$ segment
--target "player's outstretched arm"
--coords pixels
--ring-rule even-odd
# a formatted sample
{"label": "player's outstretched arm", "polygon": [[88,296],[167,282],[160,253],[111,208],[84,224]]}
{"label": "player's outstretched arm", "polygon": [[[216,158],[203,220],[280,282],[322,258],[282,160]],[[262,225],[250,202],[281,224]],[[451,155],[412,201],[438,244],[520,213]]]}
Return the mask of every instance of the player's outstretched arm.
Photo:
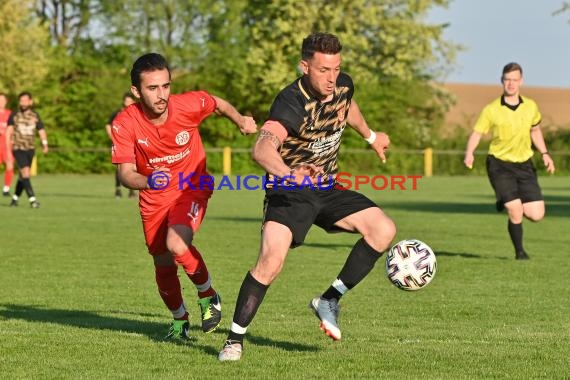
{"label": "player's outstretched arm", "polygon": [[356,101],[353,99],[350,106],[347,119],[348,124],[362,136],[371,146],[376,152],[379,158],[385,163],[386,159],[385,154],[389,147],[390,141],[388,135],[382,132],[375,132],[370,129],[367,124]]}
{"label": "player's outstretched arm", "polygon": [[227,101],[221,98],[216,96],[212,96],[216,102],[216,113],[227,118],[233,122],[239,128],[240,132],[244,135],[253,134],[257,132],[257,126],[255,121],[252,117],[243,115],[239,113],[235,107]]}

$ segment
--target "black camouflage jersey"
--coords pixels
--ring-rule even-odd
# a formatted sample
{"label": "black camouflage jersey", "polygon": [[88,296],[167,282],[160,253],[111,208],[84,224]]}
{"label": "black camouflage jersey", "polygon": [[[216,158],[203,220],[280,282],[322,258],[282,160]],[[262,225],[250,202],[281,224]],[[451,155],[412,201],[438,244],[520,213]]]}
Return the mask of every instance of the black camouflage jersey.
{"label": "black camouflage jersey", "polygon": [[[272,104],[268,120],[278,121],[287,129],[288,135],[281,147],[280,154],[286,165],[292,168],[303,162],[310,163],[323,167],[323,183],[329,183],[338,172],[337,159],[341,140],[354,90],[352,79],[346,73],[341,73],[338,77],[332,100],[325,103],[314,97],[308,90],[308,83],[305,77],[299,78],[280,92]],[[268,187],[274,179],[272,175],[268,175]]]}
{"label": "black camouflage jersey", "polygon": [[13,150],[30,150],[35,149],[35,132],[44,128],[44,126],[37,112],[30,109],[23,112],[22,111],[12,112],[8,121],[8,125],[14,126],[13,141]]}

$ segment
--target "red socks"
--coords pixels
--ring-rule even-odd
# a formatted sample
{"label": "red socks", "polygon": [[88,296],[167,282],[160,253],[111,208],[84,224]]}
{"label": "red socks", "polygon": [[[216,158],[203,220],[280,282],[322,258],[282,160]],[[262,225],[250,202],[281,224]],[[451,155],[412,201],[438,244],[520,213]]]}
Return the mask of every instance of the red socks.
{"label": "red socks", "polygon": [[155,266],[155,277],[158,287],[159,293],[163,301],[170,311],[172,312],[175,319],[187,319],[188,315],[184,307],[180,282],[177,273],[177,266]]}
{"label": "red socks", "polygon": [[[189,318],[183,300],[181,286],[177,272],[178,268],[176,264],[172,266],[155,266],[155,278],[161,298],[168,309],[172,312],[174,319],[178,319],[183,320]],[[181,255],[174,256],[176,263],[182,266],[184,270],[197,289],[199,298],[214,296],[216,292],[211,286],[210,276],[201,255],[195,247],[191,246],[188,250]]]}
{"label": "red socks", "polygon": [[12,170],[6,170],[4,174],[4,186],[6,186],[10,187],[11,184],[13,179],[14,172],[13,168]]}
{"label": "red socks", "polygon": [[176,263],[182,266],[189,278],[194,284],[198,291],[198,297],[200,298],[212,296],[216,294],[215,290],[211,286],[209,273],[205,263],[200,253],[194,246],[190,246],[188,250],[181,255],[176,255],[174,256]]}

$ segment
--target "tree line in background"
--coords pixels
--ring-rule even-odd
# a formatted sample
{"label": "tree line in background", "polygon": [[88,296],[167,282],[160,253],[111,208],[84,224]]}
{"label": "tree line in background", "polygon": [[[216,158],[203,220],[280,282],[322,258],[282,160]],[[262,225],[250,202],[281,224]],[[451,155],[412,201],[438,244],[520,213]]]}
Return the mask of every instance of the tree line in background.
{"label": "tree line in background", "polygon": [[[417,149],[440,144],[437,132],[453,99],[436,85],[453,66],[455,57],[461,47],[442,38],[447,24],[431,25],[426,20],[427,12],[436,7],[447,7],[450,0],[270,0],[156,0],[152,2],[129,0],[3,0],[0,4],[0,44],[3,50],[0,62],[0,90],[9,94],[12,107],[16,107],[16,95],[23,90],[31,91],[50,137],[50,145],[57,152],[41,158],[43,172],[103,172],[111,170],[109,155],[84,154],[73,150],[105,147],[111,145],[103,128],[112,112],[120,107],[122,96],[130,87],[129,71],[133,61],[142,54],[153,51],[167,56],[173,70],[173,92],[202,89],[230,100],[242,112],[251,114],[261,125],[277,92],[297,76],[301,39],[313,31],[327,31],[337,34],[343,43],[343,69],[353,77],[356,87],[355,95],[372,129],[388,131],[395,147]],[[210,117],[201,130],[205,146],[249,147],[253,140],[241,137],[238,131],[222,118]],[[367,146],[360,137],[348,130],[344,146],[358,148]]]}

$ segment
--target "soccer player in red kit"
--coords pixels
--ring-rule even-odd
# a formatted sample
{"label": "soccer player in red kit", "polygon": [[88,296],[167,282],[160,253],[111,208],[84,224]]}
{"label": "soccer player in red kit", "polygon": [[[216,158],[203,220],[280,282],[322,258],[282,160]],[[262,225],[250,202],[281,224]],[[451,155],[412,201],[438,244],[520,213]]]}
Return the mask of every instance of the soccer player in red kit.
{"label": "soccer player in red kit", "polygon": [[10,109],[6,108],[8,101],[6,94],[0,92],[0,166],[3,162],[5,165],[3,193],[4,196],[10,196],[9,192],[14,173],[13,160],[12,154],[10,149],[8,149],[6,141],[6,132],[8,119],[11,113]]}
{"label": "soccer player in red kit", "polygon": [[170,95],[171,75],[170,70],[164,57],[154,52],[142,56],[134,62],[131,72],[131,91],[139,101],[121,111],[114,120],[112,127],[113,149],[112,162],[118,165],[120,181],[129,189],[140,190],[139,205],[147,247],[154,260],[156,280],[160,296],[174,317],[167,339],[187,339],[189,327],[188,312],[184,303],[177,268],[179,264],[197,289],[202,319],[202,331],[211,332],[219,325],[221,318],[221,299],[211,285],[210,275],[201,254],[191,242],[204,217],[213,186],[205,186],[201,179],[209,175],[206,168],[206,156],[198,129],[201,122],[214,112],[231,120],[244,135],[258,132],[254,119],[242,115],[227,101],[202,90]]}

